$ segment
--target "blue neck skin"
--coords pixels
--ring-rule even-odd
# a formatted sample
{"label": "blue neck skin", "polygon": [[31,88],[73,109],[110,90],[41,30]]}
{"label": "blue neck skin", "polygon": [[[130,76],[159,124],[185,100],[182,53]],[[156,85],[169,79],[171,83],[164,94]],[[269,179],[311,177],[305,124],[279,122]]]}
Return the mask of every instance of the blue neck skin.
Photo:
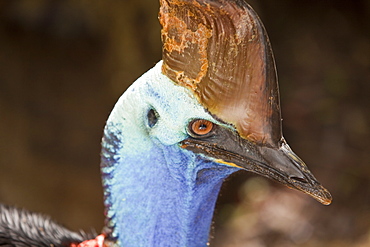
{"label": "blue neck skin", "polygon": [[[160,74],[160,64],[142,77],[121,97],[107,122],[103,139],[102,164],[103,183],[105,195],[107,226],[112,232],[110,237],[117,241],[117,246],[128,247],[158,247],[162,246],[193,247],[207,246],[208,238],[215,204],[223,179],[238,169],[208,160],[201,156],[179,147],[178,142],[186,138],[186,124],[190,117],[212,118],[183,89],[178,87],[172,91],[171,87],[175,87],[173,83]],[[154,107],[158,112],[160,117],[156,125],[151,130],[145,122],[148,110]],[[176,111],[176,107],[188,107],[186,113]],[[169,122],[164,121],[172,114],[176,114],[176,118]],[[183,126],[178,127],[177,122],[185,122]],[[170,112],[173,107],[175,112]],[[187,116],[191,113],[196,115]]]}

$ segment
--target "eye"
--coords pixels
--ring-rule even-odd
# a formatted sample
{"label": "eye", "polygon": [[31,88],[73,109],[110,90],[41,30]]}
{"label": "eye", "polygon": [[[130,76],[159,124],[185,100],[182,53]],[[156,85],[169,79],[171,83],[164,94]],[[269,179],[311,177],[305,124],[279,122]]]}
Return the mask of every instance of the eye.
{"label": "eye", "polygon": [[148,112],[147,117],[148,121],[148,125],[151,129],[157,122],[158,120],[158,116],[159,117],[157,112],[153,109],[150,109]]}
{"label": "eye", "polygon": [[201,119],[198,119],[191,121],[188,127],[190,133],[188,133],[194,137],[204,137],[208,136],[209,132],[210,134],[214,128],[214,124],[211,122],[207,120]]}

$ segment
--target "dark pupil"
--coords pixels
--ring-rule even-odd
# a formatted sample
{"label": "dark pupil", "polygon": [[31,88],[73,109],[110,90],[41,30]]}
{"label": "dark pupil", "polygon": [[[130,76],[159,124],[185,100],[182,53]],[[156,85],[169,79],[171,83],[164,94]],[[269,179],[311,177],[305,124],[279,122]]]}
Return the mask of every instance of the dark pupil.
{"label": "dark pupil", "polygon": [[156,124],[158,120],[157,113],[155,110],[151,109],[151,111],[150,109],[147,115],[148,120],[148,124],[151,129],[155,124]]}
{"label": "dark pupil", "polygon": [[205,124],[200,124],[199,127],[200,131],[201,130],[207,129],[207,125]]}

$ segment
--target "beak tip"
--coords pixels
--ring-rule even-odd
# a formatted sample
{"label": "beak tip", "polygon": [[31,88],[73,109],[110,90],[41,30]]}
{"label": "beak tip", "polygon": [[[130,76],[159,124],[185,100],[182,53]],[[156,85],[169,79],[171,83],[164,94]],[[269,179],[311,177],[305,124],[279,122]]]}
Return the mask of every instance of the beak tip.
{"label": "beak tip", "polygon": [[322,204],[327,206],[331,204],[332,202],[332,197],[330,193],[328,191],[327,196],[322,202]]}
{"label": "beak tip", "polygon": [[319,193],[311,195],[312,196],[318,201],[324,205],[330,205],[332,202],[332,196],[329,191],[325,188],[321,186],[320,187],[322,188],[319,188]]}
{"label": "beak tip", "polygon": [[332,200],[331,199],[327,199],[327,200],[320,201],[323,205],[328,206],[331,204]]}

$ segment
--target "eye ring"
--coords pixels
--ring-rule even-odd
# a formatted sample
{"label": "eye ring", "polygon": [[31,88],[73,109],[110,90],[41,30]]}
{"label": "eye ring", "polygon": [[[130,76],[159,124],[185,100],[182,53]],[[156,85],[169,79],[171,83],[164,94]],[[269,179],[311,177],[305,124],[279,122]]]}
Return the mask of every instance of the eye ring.
{"label": "eye ring", "polygon": [[194,137],[207,137],[211,133],[214,128],[215,124],[207,120],[203,119],[196,119],[190,122],[188,127],[190,134]]}

